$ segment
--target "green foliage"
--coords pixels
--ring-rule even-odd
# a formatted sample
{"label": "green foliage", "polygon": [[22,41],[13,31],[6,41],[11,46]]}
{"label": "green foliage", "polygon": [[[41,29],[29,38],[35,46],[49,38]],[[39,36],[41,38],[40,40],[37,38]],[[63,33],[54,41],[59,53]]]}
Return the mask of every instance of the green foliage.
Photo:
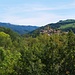
{"label": "green foliage", "polygon": [[12,42],[9,34],[3,33],[5,32],[0,32],[0,47],[8,48],[12,46]]}
{"label": "green foliage", "polygon": [[15,74],[16,73],[14,69],[13,69],[16,64],[17,64],[18,60],[19,58],[20,60],[20,53],[15,51],[16,52],[12,52],[9,50],[4,50],[4,49],[0,47],[0,55],[1,53],[0,58],[0,75],[9,75],[13,73]]}
{"label": "green foliage", "polygon": [[21,36],[19,34],[15,32],[8,28],[0,27],[0,32],[3,32],[10,35],[12,41],[17,40],[19,40],[17,39]]}
{"label": "green foliage", "polygon": [[71,31],[66,34],[67,33],[58,34],[60,35],[56,34],[53,34],[49,36],[48,34],[43,34],[43,35],[41,34],[38,36],[34,38],[30,36],[24,37],[25,36],[21,37],[23,36],[17,36],[17,34],[15,34],[16,38],[13,37],[14,35],[12,31],[9,35],[9,33],[5,33],[9,31],[8,30],[6,30],[6,32],[2,31],[0,33],[0,75],[74,75],[75,73],[75,34]]}

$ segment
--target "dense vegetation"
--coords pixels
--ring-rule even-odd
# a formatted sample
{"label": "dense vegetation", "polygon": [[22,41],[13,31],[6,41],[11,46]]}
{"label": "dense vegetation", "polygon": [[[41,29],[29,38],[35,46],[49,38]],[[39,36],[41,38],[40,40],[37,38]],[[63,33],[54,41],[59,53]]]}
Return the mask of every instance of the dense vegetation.
{"label": "dense vegetation", "polygon": [[[19,35],[14,32],[11,30],[6,28],[0,28],[0,75],[75,75],[75,34],[71,31],[66,34],[64,33],[58,34],[60,35],[56,34],[53,34],[49,36],[46,34],[41,35],[43,34],[41,34],[38,36],[34,38],[32,37],[26,37],[28,38]],[[10,30],[10,32],[8,31]],[[15,35],[15,39],[14,37]]]}
{"label": "dense vegetation", "polygon": [[14,31],[20,34],[23,34],[28,33],[38,28],[37,26],[28,26],[20,25],[16,25],[8,23],[4,23],[0,22],[0,26],[12,29]]}

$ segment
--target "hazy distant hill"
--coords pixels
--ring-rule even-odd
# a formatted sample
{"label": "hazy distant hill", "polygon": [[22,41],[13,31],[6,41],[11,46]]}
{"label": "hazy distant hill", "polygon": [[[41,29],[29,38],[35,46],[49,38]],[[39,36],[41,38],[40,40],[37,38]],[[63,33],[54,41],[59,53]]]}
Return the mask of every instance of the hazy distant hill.
{"label": "hazy distant hill", "polygon": [[37,26],[26,26],[16,25],[8,23],[4,23],[0,22],[0,26],[12,29],[13,30],[16,32],[20,33],[18,34],[23,34],[28,33],[38,28]]}

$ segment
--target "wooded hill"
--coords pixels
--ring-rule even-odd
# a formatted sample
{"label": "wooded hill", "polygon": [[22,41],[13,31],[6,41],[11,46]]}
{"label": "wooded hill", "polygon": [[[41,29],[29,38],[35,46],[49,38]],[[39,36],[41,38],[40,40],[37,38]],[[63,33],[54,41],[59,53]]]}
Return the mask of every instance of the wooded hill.
{"label": "wooded hill", "polygon": [[63,31],[67,31],[72,30],[75,34],[75,20],[73,19],[69,19],[65,20],[60,20],[59,22],[55,23],[48,24],[47,26],[51,26],[50,27],[55,29],[59,29]]}
{"label": "wooded hill", "polygon": [[0,27],[4,27],[9,28],[14,31],[20,34],[25,34],[30,32],[38,28],[37,26],[33,26],[29,25],[27,26],[23,25],[19,25],[7,23],[4,23],[0,22]]}
{"label": "wooded hill", "polygon": [[39,29],[34,30],[28,34],[26,35],[30,35],[34,37],[35,37],[41,33],[41,34],[48,33],[46,34],[50,35],[54,33],[57,33],[58,34],[62,32],[65,32],[66,33],[70,31],[71,29],[75,34],[75,20],[71,19],[67,19],[69,20],[60,20],[59,22],[55,23],[48,24],[44,26],[37,28]]}

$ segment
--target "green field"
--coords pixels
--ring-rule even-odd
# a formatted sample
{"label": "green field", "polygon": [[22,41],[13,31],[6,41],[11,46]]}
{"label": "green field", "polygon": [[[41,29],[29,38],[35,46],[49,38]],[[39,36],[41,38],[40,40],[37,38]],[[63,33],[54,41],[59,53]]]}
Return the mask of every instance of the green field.
{"label": "green field", "polygon": [[68,28],[72,27],[70,28],[75,28],[75,23],[71,24],[68,24],[60,26],[60,29],[64,29]]}

